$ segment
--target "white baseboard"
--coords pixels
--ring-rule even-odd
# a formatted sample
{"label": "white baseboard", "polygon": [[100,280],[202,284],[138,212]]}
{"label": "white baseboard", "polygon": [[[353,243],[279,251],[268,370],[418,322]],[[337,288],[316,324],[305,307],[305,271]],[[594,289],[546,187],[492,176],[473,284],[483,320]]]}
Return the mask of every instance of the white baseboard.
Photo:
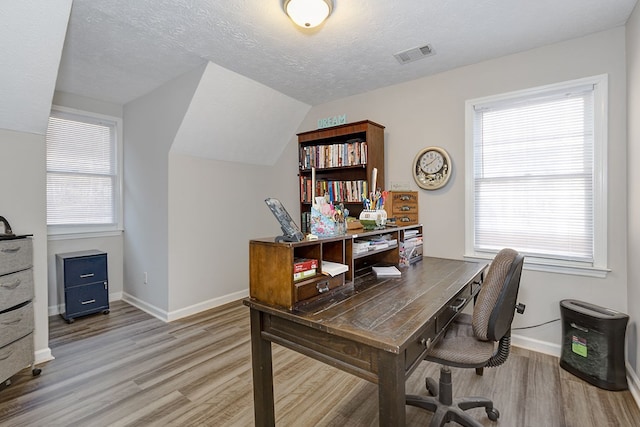
{"label": "white baseboard", "polygon": [[516,335],[512,335],[512,339],[511,341],[512,345],[545,354],[557,357],[561,357],[561,347],[560,345],[538,340],[521,336]]}
{"label": "white baseboard", "polygon": [[122,299],[126,302],[165,322],[170,322],[199,313],[203,311],[223,305],[227,303],[241,299],[248,296],[248,290],[241,291],[204,301],[194,305],[170,312],[168,312],[145,302],[131,295],[124,293]]}
{"label": "white baseboard", "polygon": [[35,351],[34,356],[34,364],[38,364],[46,362],[54,359],[50,348],[48,346],[47,348]]}
{"label": "white baseboard", "polygon": [[166,311],[152,305],[129,294],[125,292],[123,296],[122,300],[151,315],[155,317],[164,322],[168,322],[168,314]]}
{"label": "white baseboard", "polygon": [[202,311],[217,307],[233,301],[248,297],[248,289],[245,290],[222,296],[190,306],[169,313],[168,318],[169,322],[195,314],[196,314]]}
{"label": "white baseboard", "polygon": [[626,365],[627,376],[627,380],[630,391],[635,401],[637,406],[640,407],[640,380],[629,364],[628,361]]}

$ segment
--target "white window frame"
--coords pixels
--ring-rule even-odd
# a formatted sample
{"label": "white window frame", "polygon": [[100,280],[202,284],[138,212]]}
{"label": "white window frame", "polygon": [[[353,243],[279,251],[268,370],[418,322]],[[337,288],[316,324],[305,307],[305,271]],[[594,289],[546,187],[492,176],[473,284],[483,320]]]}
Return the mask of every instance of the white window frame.
{"label": "white window frame", "polygon": [[474,120],[477,107],[491,103],[502,102],[528,97],[532,98],[548,93],[584,85],[594,85],[594,150],[593,189],[594,229],[593,240],[594,246],[593,263],[582,262],[563,259],[553,259],[530,256],[526,256],[525,269],[604,278],[610,270],[607,261],[607,243],[608,237],[607,224],[607,175],[608,117],[608,76],[605,74],[487,97],[466,100],[465,110],[465,259],[491,260],[496,253],[479,251],[474,248],[475,225],[474,180]]}
{"label": "white window frame", "polygon": [[61,106],[53,105],[51,110],[87,118],[90,121],[104,121],[114,123],[116,128],[115,139],[116,182],[114,198],[114,212],[116,217],[114,224],[91,224],[47,225],[48,236],[49,240],[60,240],[72,238],[101,237],[119,235],[123,232],[123,137],[123,123],[122,118],[85,111]]}

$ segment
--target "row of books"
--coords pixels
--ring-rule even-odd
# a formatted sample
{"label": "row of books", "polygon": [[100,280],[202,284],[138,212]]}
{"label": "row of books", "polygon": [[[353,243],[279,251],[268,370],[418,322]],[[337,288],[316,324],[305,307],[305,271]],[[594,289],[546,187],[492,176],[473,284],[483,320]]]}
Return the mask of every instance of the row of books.
{"label": "row of books", "polygon": [[[316,182],[316,196],[320,196],[329,195],[329,202],[338,203],[358,203],[363,202],[363,195],[368,194],[368,184],[366,180],[344,181],[335,181],[321,180]],[[301,202],[312,202],[312,180],[310,177],[300,176],[300,188]]]}
{"label": "row of books", "polygon": [[360,139],[354,139],[344,143],[325,145],[303,146],[300,149],[300,168],[302,169],[339,167],[363,165],[367,163],[367,142]]}

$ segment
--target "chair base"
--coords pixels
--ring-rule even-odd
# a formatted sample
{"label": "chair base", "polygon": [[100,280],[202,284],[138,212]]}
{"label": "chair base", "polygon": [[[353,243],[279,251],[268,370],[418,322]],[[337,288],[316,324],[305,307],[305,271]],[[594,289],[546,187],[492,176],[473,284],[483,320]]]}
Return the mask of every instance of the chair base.
{"label": "chair base", "polygon": [[482,424],[472,418],[469,414],[463,411],[473,408],[484,407],[488,417],[491,421],[496,421],[499,416],[499,411],[493,407],[493,402],[489,399],[481,397],[463,397],[452,400],[451,373],[449,368],[442,366],[440,372],[440,378],[439,387],[436,387],[435,382],[431,382],[427,379],[427,388],[433,396],[428,396],[406,395],[406,405],[418,407],[429,411],[434,414],[430,423],[430,427],[440,427],[451,421],[453,421],[465,427],[482,427]]}

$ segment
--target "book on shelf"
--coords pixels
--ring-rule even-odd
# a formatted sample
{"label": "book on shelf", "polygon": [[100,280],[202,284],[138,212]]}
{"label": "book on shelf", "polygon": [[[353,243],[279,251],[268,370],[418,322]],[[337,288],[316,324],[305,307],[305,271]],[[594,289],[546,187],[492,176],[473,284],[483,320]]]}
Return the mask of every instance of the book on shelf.
{"label": "book on shelf", "polygon": [[313,269],[310,269],[298,272],[294,272],[293,277],[294,281],[298,281],[306,278],[311,277],[316,275],[316,268],[311,268]]}
{"label": "book on shelf", "polygon": [[329,275],[333,277],[343,273],[347,272],[349,268],[347,265],[339,263],[326,261],[324,259],[321,264],[322,272],[324,274]]}
{"label": "book on shelf", "polygon": [[401,277],[401,272],[394,266],[374,266],[373,265],[372,270],[377,277]]}
{"label": "book on shelf", "polygon": [[300,258],[294,258],[294,264],[293,268],[294,273],[297,273],[313,269],[317,269],[318,265],[318,259]]}

